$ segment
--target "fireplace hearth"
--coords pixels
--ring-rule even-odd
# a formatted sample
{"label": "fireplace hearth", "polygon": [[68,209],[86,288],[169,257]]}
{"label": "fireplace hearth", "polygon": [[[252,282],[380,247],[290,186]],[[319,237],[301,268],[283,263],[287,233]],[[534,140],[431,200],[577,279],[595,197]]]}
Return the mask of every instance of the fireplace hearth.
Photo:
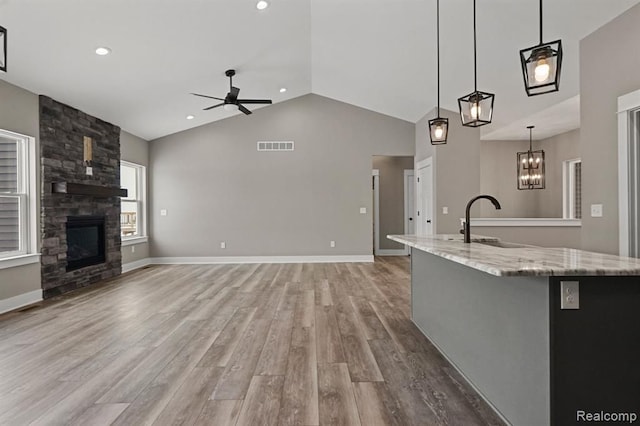
{"label": "fireplace hearth", "polygon": [[67,263],[66,270],[70,271],[93,265],[100,264],[105,262],[105,216],[69,216],[67,219],[66,231],[67,241]]}

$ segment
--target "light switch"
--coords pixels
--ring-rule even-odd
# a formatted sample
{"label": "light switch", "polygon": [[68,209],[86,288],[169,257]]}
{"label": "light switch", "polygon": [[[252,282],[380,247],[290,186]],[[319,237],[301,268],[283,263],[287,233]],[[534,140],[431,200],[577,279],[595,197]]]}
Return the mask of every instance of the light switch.
{"label": "light switch", "polygon": [[591,217],[602,217],[603,215],[603,205],[601,204],[592,204],[591,207]]}
{"label": "light switch", "polygon": [[330,247],[334,248],[335,246],[335,241],[330,241]]}
{"label": "light switch", "polygon": [[360,207],[360,214],[366,214],[367,210],[366,207]]}
{"label": "light switch", "polygon": [[560,285],[561,291],[561,309],[579,309],[579,281],[561,281]]}
{"label": "light switch", "polygon": [[226,242],[221,242],[220,244],[220,248],[222,249],[226,249]]}
{"label": "light switch", "polygon": [[446,214],[444,215],[448,214],[448,207],[444,206],[446,207],[442,207],[442,214]]}
{"label": "light switch", "polygon": [[161,209],[160,211],[160,215],[163,216],[167,216],[167,210],[165,209]]}

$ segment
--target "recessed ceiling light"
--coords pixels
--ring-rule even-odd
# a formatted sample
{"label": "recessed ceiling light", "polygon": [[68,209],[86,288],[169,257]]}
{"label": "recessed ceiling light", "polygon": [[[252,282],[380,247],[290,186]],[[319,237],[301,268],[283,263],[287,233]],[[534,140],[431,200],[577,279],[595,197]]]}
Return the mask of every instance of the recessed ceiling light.
{"label": "recessed ceiling light", "polygon": [[187,115],[186,118],[187,120],[191,120],[195,118],[195,116],[191,115]]}
{"label": "recessed ceiling light", "polygon": [[269,6],[269,2],[266,0],[259,0],[256,4],[256,8],[259,10],[263,10],[267,8]]}
{"label": "recessed ceiling light", "polygon": [[287,88],[283,87],[279,89],[280,93],[285,93],[287,90]]}
{"label": "recessed ceiling light", "polygon": [[95,51],[96,54],[102,56],[109,55],[107,54],[111,53],[111,49],[107,47],[97,47]]}

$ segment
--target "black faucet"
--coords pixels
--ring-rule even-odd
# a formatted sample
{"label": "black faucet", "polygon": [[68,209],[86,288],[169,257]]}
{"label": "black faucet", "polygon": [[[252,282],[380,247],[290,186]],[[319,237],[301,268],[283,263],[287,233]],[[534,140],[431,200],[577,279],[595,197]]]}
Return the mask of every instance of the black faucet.
{"label": "black faucet", "polygon": [[465,214],[465,222],[463,228],[460,232],[464,234],[464,243],[470,243],[470,234],[471,236],[470,227],[470,209],[472,205],[476,200],[484,198],[490,200],[494,206],[497,210],[501,209],[501,206],[497,199],[492,196],[488,195],[480,195],[471,199],[467,204]]}

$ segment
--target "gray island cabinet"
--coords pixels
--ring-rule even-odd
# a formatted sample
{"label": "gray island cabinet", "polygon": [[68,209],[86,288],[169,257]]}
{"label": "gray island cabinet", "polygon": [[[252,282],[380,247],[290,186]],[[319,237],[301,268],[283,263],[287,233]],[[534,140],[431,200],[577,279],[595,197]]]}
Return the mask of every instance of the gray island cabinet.
{"label": "gray island cabinet", "polygon": [[629,423],[631,419],[640,422],[640,260],[565,248],[545,248],[505,243],[492,239],[477,239],[466,245],[458,235],[436,235],[425,237],[406,235],[391,235],[387,238],[411,246],[412,319],[422,332],[465,377],[508,423],[519,426],[567,425],[591,423],[595,421]]}

